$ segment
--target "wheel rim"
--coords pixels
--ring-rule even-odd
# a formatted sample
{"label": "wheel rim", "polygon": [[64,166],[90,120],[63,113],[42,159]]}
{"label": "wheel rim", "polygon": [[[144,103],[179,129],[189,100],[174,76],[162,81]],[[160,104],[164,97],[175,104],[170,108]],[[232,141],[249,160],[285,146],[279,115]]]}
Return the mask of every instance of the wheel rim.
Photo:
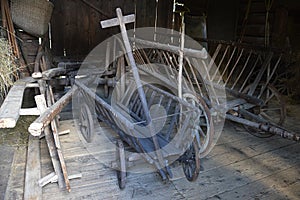
{"label": "wheel rim", "polygon": [[80,130],[84,138],[87,142],[91,142],[92,133],[94,132],[94,128],[93,119],[91,112],[87,104],[85,103],[83,103],[81,107],[79,118],[80,124]]}
{"label": "wheel rim", "polygon": [[196,141],[194,138],[193,142],[189,148],[185,153],[183,159],[182,165],[183,169],[183,171],[188,181],[195,181],[197,178],[200,171],[200,161],[199,154],[196,152],[199,152],[198,146]]}
{"label": "wheel rim", "polygon": [[183,96],[184,100],[190,103],[195,106],[199,106],[199,107],[202,112],[200,116],[199,117],[199,125],[195,127],[194,132],[196,143],[198,147],[200,156],[200,158],[202,158],[206,156],[211,148],[212,141],[213,135],[213,125],[211,124],[212,120],[211,121],[210,113],[206,105],[202,103],[200,99],[193,95],[188,93],[184,93]]}
{"label": "wheel rim", "polygon": [[[286,109],[285,104],[280,94],[272,85],[268,85],[268,93],[270,94],[266,94],[265,98],[262,98],[265,100],[265,104],[261,109],[260,115],[271,122],[278,125],[282,125],[284,123],[286,115]],[[275,118],[273,117],[276,116]]]}
{"label": "wheel rim", "polygon": [[[270,85],[267,85],[265,91],[260,95],[259,96],[260,99],[264,100],[264,104],[259,110],[258,116],[265,120],[269,121],[272,125],[276,125],[280,126],[284,123],[286,115],[286,109],[284,101],[281,96],[281,95],[274,86]],[[268,132],[262,131],[258,129],[244,125],[244,128],[251,134],[257,137],[266,138],[273,136],[275,135],[273,134]],[[251,86],[252,85],[250,85],[245,88],[244,93],[247,93]]]}

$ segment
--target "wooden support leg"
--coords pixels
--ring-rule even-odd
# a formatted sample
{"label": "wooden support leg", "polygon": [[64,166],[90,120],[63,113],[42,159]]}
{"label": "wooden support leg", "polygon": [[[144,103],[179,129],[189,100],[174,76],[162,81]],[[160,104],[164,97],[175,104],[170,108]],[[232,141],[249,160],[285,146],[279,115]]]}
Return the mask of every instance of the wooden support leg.
{"label": "wooden support leg", "polygon": [[[63,188],[64,186],[64,177],[63,177],[61,165],[60,165],[58,156],[56,148],[54,141],[54,139],[49,126],[47,126],[46,128],[45,126],[44,132],[46,141],[53,166],[55,172],[58,177],[58,183],[60,188]],[[35,99],[37,106],[41,113],[45,111],[47,107],[46,104],[45,96],[43,95],[39,95],[35,96]]]}
{"label": "wooden support leg", "polygon": [[[66,166],[63,155],[59,138],[58,127],[58,120],[56,116],[51,122],[51,127],[55,144],[56,148],[57,148],[57,152],[61,167],[63,174],[66,187],[66,188],[70,193],[70,184],[67,171]],[[47,92],[47,104],[48,106],[52,106],[54,103],[54,99],[52,89],[50,85],[49,86],[48,84],[46,94]]]}

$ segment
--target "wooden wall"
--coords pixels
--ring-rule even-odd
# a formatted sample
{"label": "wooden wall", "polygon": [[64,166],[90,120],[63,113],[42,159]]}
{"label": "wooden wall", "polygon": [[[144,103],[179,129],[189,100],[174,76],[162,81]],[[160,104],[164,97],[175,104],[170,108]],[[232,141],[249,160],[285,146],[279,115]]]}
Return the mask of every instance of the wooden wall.
{"label": "wooden wall", "polygon": [[[119,28],[117,27],[113,28],[101,29],[99,22],[106,19],[116,17],[115,9],[119,6],[122,10],[124,15],[134,13],[135,7],[135,3],[136,1],[137,15],[136,20],[137,18],[136,26],[141,27],[154,26],[156,5],[156,0],[53,0],[54,6],[55,6],[51,22],[52,30],[52,41],[53,47],[52,51],[54,56],[63,56],[65,50],[66,54],[73,57],[85,55],[89,53],[92,49],[102,41],[114,34],[119,33]],[[170,27],[171,22],[172,0],[160,0],[158,7],[158,26],[163,27]],[[103,12],[101,14],[95,9],[83,2],[85,1],[90,3]],[[129,28],[133,28],[133,24],[126,26]]]}

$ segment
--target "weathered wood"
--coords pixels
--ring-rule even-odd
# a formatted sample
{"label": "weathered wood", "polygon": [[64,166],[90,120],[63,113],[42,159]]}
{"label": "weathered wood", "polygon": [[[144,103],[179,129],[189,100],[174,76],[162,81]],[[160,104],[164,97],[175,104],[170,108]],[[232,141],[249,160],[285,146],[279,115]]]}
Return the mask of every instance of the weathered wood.
{"label": "weathered wood", "polygon": [[28,144],[27,157],[26,168],[25,177],[24,198],[24,199],[28,199],[35,200],[42,199],[42,189],[39,187],[38,182],[41,176],[40,152],[40,143],[39,138],[35,138],[34,136],[30,135],[29,136],[29,140]]}
{"label": "weathered wood", "polygon": [[[136,3],[136,10],[137,8],[136,16],[137,20],[136,27],[153,27],[155,18],[155,7],[156,1],[150,0],[141,0],[134,2],[132,0],[114,1],[107,1],[85,0],[91,3],[97,10],[78,1],[62,0],[58,1],[53,1],[55,9],[53,11],[52,20],[51,18],[53,48],[52,51],[55,56],[63,56],[64,48],[67,56],[73,55],[77,59],[79,56],[86,55],[96,46],[102,41],[106,39],[108,35],[113,35],[118,33],[118,29],[102,30],[99,27],[99,21],[105,19],[110,18],[114,16],[114,11],[116,7],[121,7],[125,13],[133,13]],[[159,4],[164,5],[158,7],[158,27],[171,28],[172,14],[172,9],[173,1],[159,1]],[[107,17],[97,11],[98,10],[105,11]],[[130,28],[134,28],[132,24]]]}
{"label": "weathered wood", "polygon": [[[52,86],[48,83],[47,99],[47,103],[48,107],[53,105],[55,102],[54,94],[53,93]],[[59,114],[55,116],[54,120],[57,126],[59,126],[59,122],[60,116]]]}
{"label": "weathered wood", "polygon": [[25,172],[26,154],[26,146],[20,146],[20,147],[16,149],[14,154],[13,161],[11,165],[11,170],[9,175],[9,179],[7,185],[5,193],[4,200],[19,199],[23,199],[24,196],[23,189],[25,181],[24,172]]}
{"label": "weathered wood", "polygon": [[[5,14],[6,11],[4,7],[5,6],[1,6],[1,11],[2,21],[2,25],[4,29],[7,28],[7,24]],[[1,0],[1,4],[3,5],[4,1],[5,0]]]}
{"label": "weathered wood", "polygon": [[58,76],[65,75],[67,71],[66,69],[62,68],[51,68],[53,69],[49,69],[43,72],[42,73],[42,77],[47,80],[51,80],[50,79]]}
{"label": "weathered wood", "polygon": [[56,178],[57,180],[57,174],[56,176],[55,172],[51,172],[51,173],[42,178],[38,181],[39,186],[42,187],[48,184],[49,183],[53,182]]}
{"label": "weathered wood", "polygon": [[[59,192],[60,196],[57,199],[72,198],[87,198],[96,199],[104,194],[107,199],[130,198],[140,198],[151,199],[155,198],[162,199],[182,199],[186,198],[191,199],[203,199],[227,192],[225,199],[230,199],[241,186],[245,191],[248,184],[258,186],[266,180],[270,175],[275,178],[285,177],[286,174],[284,164],[288,170],[291,163],[294,166],[299,163],[297,145],[290,141],[277,138],[270,138],[262,140],[242,132],[236,132],[231,123],[225,127],[225,132],[221,136],[219,144],[215,147],[208,158],[203,159],[204,168],[205,170],[200,173],[199,178],[196,182],[190,183],[185,180],[182,171],[182,166],[178,165],[172,169],[174,177],[171,183],[163,184],[154,173],[144,174],[146,173],[131,173],[127,178],[126,188],[122,192],[117,188],[115,172],[102,163],[111,163],[115,158],[108,153],[104,141],[100,143],[97,136],[97,143],[91,144],[85,144],[79,140],[80,136],[77,133],[72,120],[61,122],[60,129],[71,129],[71,134],[67,137],[62,137],[61,141],[64,148],[64,155],[70,171],[81,172],[84,177],[80,180],[75,180],[72,189],[72,193],[60,193],[57,187],[53,185],[46,185],[42,198],[54,198]],[[110,128],[103,128],[102,124],[94,133],[98,136],[109,135],[113,134]],[[269,182],[264,188],[269,189],[273,188],[273,182]],[[293,197],[286,189],[282,194],[287,195],[286,198]],[[288,154],[293,147],[294,149],[292,154]],[[289,181],[297,180],[296,179],[283,179]],[[278,161],[280,169],[276,170]],[[139,169],[142,165],[134,166]],[[277,172],[280,172],[280,176],[276,176]],[[288,149],[289,145],[295,146]]]}
{"label": "weathered wood", "polygon": [[33,72],[31,76],[33,77],[31,78],[37,79],[42,78],[42,73],[40,72]]}
{"label": "weathered wood", "polygon": [[41,72],[45,70],[45,67],[43,66],[44,64],[42,59],[45,54],[45,53],[42,48],[42,45],[40,45],[38,49],[38,52],[35,59],[34,69],[34,73],[33,74]]}
{"label": "weathered wood", "polygon": [[[47,126],[44,131],[47,144],[53,167],[55,172],[58,177],[58,183],[60,188],[63,188],[64,186],[64,182],[63,184],[64,179],[61,166],[59,162],[59,157],[57,151],[56,145],[55,144],[54,139],[49,126]],[[47,107],[46,104],[45,96],[43,95],[36,95],[35,98],[36,103],[38,108],[41,112],[45,111]]]}
{"label": "weathered wood", "polygon": [[[15,31],[14,26],[12,20],[9,4],[8,0],[2,0],[1,3],[2,12],[2,16],[4,27],[8,28],[7,29],[7,37],[12,48],[12,50],[17,59],[21,59],[21,54],[18,45],[15,35]],[[22,65],[24,64],[22,63],[21,63]]]}
{"label": "weathered wood", "polygon": [[23,115],[28,116],[32,115],[30,116],[39,116],[41,114],[39,110],[36,108],[21,108],[19,112],[19,115],[21,116]]}
{"label": "weathered wood", "polygon": [[[114,19],[104,20],[106,21],[101,21],[101,26],[103,29],[106,28],[120,25],[119,20],[118,18],[112,18]],[[127,23],[131,23],[135,22],[135,15],[133,14],[125,16],[124,15],[122,23],[127,24]]]}
{"label": "weathered wood", "polygon": [[39,84],[37,83],[27,83],[26,86],[26,88],[39,88]]}
{"label": "weathered wood", "polygon": [[46,109],[33,123],[31,123],[28,129],[28,130],[33,136],[37,136],[41,135],[42,131],[46,126],[50,124],[57,114],[60,113],[63,108],[68,104],[71,99],[73,94],[77,91],[77,86],[74,85],[65,95],[54,104]]}
{"label": "weathered wood", "polygon": [[[218,194],[221,199],[239,199],[242,197],[246,197],[250,199],[264,199],[262,198],[271,199],[298,199],[300,195],[300,190],[296,188],[292,188],[298,184],[299,189],[299,180],[297,181],[300,172],[299,168],[296,166],[288,169],[280,171],[279,173],[273,174],[265,178],[254,181],[248,184],[246,184],[238,188],[236,188],[233,196],[232,191],[225,191]],[[276,192],[275,196],[271,197],[272,194],[273,196],[275,191]],[[272,188],[268,187],[272,184]],[[285,196],[287,192],[288,196]]]}
{"label": "weathered wood", "polygon": [[[54,183],[58,181],[58,176],[53,172],[49,174],[42,178],[38,181],[39,186],[42,187],[50,183]],[[73,179],[82,178],[82,174],[80,173],[81,174],[76,174],[68,176],[68,179],[71,179],[69,180]]]}
{"label": "weathered wood", "polygon": [[68,129],[63,131],[62,131],[57,134],[61,135],[65,135],[70,133],[70,129]]}
{"label": "weathered wood", "polygon": [[26,84],[34,82],[35,81],[31,78],[24,78],[26,79],[21,79],[15,82],[4,101],[0,109],[0,128],[14,128],[16,125],[18,118],[19,120],[21,105],[22,107],[23,94],[26,87]]}
{"label": "weathered wood", "polygon": [[108,19],[109,15],[107,14],[106,13],[106,12],[100,9],[91,3],[85,0],[80,0],[87,5],[92,8],[105,17],[107,17]]}
{"label": "weathered wood", "polygon": [[[167,44],[163,44],[158,42],[148,41],[136,38],[130,38],[130,40],[147,47],[156,48],[173,52],[179,54],[180,49],[179,47]],[[186,56],[190,56],[195,58],[206,59],[208,55],[208,54],[204,47],[200,50],[192,49],[188,48],[184,48],[183,51],[184,55]]]}
{"label": "weathered wood", "polygon": [[[69,128],[68,130],[65,130],[58,133],[59,136],[65,135],[70,133],[70,132]],[[43,134],[42,133],[39,137],[40,139],[46,136]]]}
{"label": "weathered wood", "polygon": [[257,98],[250,95],[238,92],[237,91],[226,88],[225,87],[226,92],[227,92],[231,95],[237,98],[241,98],[244,99],[248,102],[256,105],[261,106],[264,104],[263,100]]}
{"label": "weathered wood", "polygon": [[[56,149],[60,163],[65,183],[66,188],[69,193],[71,191],[70,184],[68,177],[68,174],[64,158],[62,151],[61,144],[59,138],[58,129],[58,125],[56,121],[56,118],[55,118],[50,122],[53,136]],[[54,100],[52,95],[53,95],[52,91],[51,86],[48,86],[47,95],[47,101],[46,99],[48,106],[49,106],[53,104]]]}

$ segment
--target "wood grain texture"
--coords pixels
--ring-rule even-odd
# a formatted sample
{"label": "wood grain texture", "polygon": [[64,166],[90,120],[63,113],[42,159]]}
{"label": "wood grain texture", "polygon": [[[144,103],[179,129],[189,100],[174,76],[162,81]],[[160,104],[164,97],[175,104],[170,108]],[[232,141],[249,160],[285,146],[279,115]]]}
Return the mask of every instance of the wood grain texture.
{"label": "wood grain texture", "polygon": [[0,128],[13,128],[15,127],[20,115],[20,111],[22,104],[23,98],[23,94],[27,84],[35,81],[31,78],[24,78],[26,79],[21,79],[15,82],[5,99],[0,109]]}
{"label": "wood grain texture", "polygon": [[28,147],[27,154],[27,160],[26,165],[25,180],[24,195],[24,199],[37,200],[43,199],[42,198],[42,189],[39,185],[38,182],[41,177],[41,173],[40,154],[40,143],[39,138],[37,138],[31,135],[29,135]]}
{"label": "wood grain texture", "polygon": [[[154,27],[155,21],[155,17],[156,1],[152,0],[140,0],[136,1],[132,0],[112,0],[108,1],[86,0],[87,2],[100,10],[105,11],[105,16],[87,4],[82,1],[66,0],[62,0],[60,1],[54,1],[54,8],[51,23],[52,29],[53,55],[58,56],[63,56],[64,49],[65,49],[67,56],[75,57],[80,57],[86,55],[96,46],[109,37],[120,32],[118,27],[106,29],[101,29],[100,25],[100,21],[116,17],[115,9],[119,6],[122,10],[124,15],[133,14],[135,2],[137,7],[136,19],[137,19],[136,27]],[[158,26],[167,28],[171,26],[171,21],[172,1],[159,1],[157,22]],[[128,30],[133,28],[133,24],[127,26]]]}

